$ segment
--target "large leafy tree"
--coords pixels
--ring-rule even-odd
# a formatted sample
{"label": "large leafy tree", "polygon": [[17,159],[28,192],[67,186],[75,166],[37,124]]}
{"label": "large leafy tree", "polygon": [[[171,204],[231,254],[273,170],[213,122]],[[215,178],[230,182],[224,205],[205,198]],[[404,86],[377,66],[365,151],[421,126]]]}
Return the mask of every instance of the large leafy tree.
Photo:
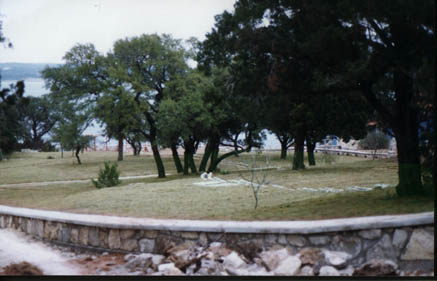
{"label": "large leafy tree", "polygon": [[43,137],[48,134],[58,121],[60,117],[58,112],[53,109],[57,107],[56,106],[49,95],[44,95],[40,97],[28,97],[29,102],[24,111],[24,125],[26,128],[26,132],[23,145],[32,149],[41,149],[44,144]]}
{"label": "large leafy tree", "polygon": [[12,153],[17,147],[18,141],[21,140],[25,132],[23,124],[23,111],[28,102],[28,99],[24,97],[24,81],[19,81],[14,85],[10,85],[10,87],[1,89],[0,94],[0,152],[6,155]]}
{"label": "large leafy tree", "polygon": [[188,70],[188,66],[186,63],[187,55],[179,40],[174,39],[168,35],[154,35],[144,35],[137,37],[122,39],[115,42],[112,56],[115,62],[115,66],[112,73],[116,77],[124,82],[129,90],[134,96],[135,101],[143,108],[143,118],[147,123],[142,133],[146,139],[150,142],[158,172],[158,177],[165,177],[165,169],[158,149],[159,142],[156,122],[160,104],[167,92],[166,86],[168,82],[177,77],[184,74]]}

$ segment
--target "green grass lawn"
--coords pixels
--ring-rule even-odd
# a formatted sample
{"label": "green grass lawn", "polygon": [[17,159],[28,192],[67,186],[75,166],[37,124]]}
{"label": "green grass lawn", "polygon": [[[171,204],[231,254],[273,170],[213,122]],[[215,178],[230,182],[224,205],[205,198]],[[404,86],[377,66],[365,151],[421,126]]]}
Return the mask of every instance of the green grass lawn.
{"label": "green grass lawn", "polygon": [[[270,186],[264,187],[260,191],[258,208],[254,211],[254,200],[251,188],[247,186],[229,186],[213,187],[199,186],[194,183],[203,181],[197,176],[188,176],[176,175],[171,158],[163,157],[168,173],[173,174],[164,179],[152,178],[124,180],[121,185],[109,188],[97,189],[90,183],[76,183],[30,187],[0,187],[0,204],[6,205],[82,213],[105,214],[140,217],[193,219],[268,220],[282,220],[315,219],[413,213],[434,210],[434,199],[423,197],[399,198],[395,196],[394,187],[397,182],[397,162],[392,159],[371,160],[349,156],[338,156],[332,164],[323,163],[323,155],[316,155],[317,166],[298,171],[292,171],[290,165],[291,159],[280,160],[277,154],[270,154],[270,164],[276,168],[267,172],[267,177],[270,183],[281,185],[282,189]],[[88,179],[95,176],[104,161],[116,159],[116,153],[93,153],[84,153],[82,167],[72,163],[71,157],[62,159],[47,159],[48,153],[17,153],[11,160],[0,162],[0,184],[22,182],[77,179]],[[156,174],[153,158],[149,156],[136,157],[128,156],[119,165],[122,176]],[[229,158],[220,165],[221,172],[213,175],[227,180],[238,179],[248,175],[241,163],[247,162],[249,155]],[[390,184],[391,188],[366,192],[327,193],[301,191],[300,187],[323,188],[321,187],[342,188],[349,186],[365,186],[370,187],[378,183]],[[11,175],[4,171],[14,171]]]}

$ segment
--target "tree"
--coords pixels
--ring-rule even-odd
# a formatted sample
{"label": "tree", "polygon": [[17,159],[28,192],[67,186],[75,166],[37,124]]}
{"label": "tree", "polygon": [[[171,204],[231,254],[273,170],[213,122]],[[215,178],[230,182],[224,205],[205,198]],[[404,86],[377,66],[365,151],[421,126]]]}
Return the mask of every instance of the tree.
{"label": "tree", "polygon": [[366,137],[359,142],[359,147],[366,150],[371,150],[373,151],[372,155],[374,160],[378,149],[387,149],[389,146],[390,141],[388,137],[382,132],[381,131],[377,129],[373,131],[368,133]]}
{"label": "tree", "polygon": [[26,133],[24,142],[24,146],[33,149],[42,149],[44,145],[43,136],[47,135],[59,120],[59,116],[55,109],[54,111],[55,106],[49,95],[44,95],[41,97],[28,97],[29,102],[24,111],[24,124],[26,127]]}
{"label": "tree", "polygon": [[135,101],[143,108],[143,116],[147,123],[147,130],[143,130],[142,133],[146,139],[150,142],[158,172],[158,177],[165,177],[165,169],[158,149],[159,141],[157,137],[156,115],[158,112],[160,102],[164,99],[166,91],[166,84],[176,76],[182,74],[188,69],[185,52],[179,40],[174,39],[168,35],[159,36],[155,34],[153,35],[144,35],[137,37],[123,39],[115,42],[112,56],[116,64],[113,70],[112,75],[122,80],[127,85],[134,96]]}
{"label": "tree", "polygon": [[347,24],[349,33],[353,43],[361,47],[362,54],[359,60],[351,61],[350,76],[345,77],[346,82],[357,86],[359,90],[380,115],[393,131],[397,146],[399,173],[399,183],[396,189],[398,195],[405,196],[422,193],[421,170],[419,155],[419,133],[420,113],[423,109],[423,99],[428,93],[424,92],[421,71],[425,71],[430,77],[434,77],[434,68],[426,68],[430,63],[435,64],[435,1],[422,1],[420,6],[414,1],[398,0],[389,2],[381,1],[366,1],[366,3],[351,2],[343,3],[341,7],[337,7],[340,19]]}
{"label": "tree", "polygon": [[[118,141],[118,161],[123,161],[123,147],[124,140],[128,138],[129,134],[132,136],[132,131],[139,129],[140,122],[138,122],[141,113],[139,105],[135,101],[133,96],[122,86],[119,86],[114,89],[109,89],[98,98],[97,105],[95,111],[95,115],[105,126],[106,135],[109,137],[115,137]],[[131,144],[135,144],[135,138],[132,138]]]}
{"label": "tree", "polygon": [[23,108],[28,104],[28,99],[23,96],[25,87],[23,81],[19,81],[14,85],[12,85],[8,88],[3,88],[0,92],[0,152],[5,155],[12,153],[16,148],[18,141],[21,140],[24,133],[23,118]]}
{"label": "tree", "polygon": [[168,86],[168,97],[161,102],[157,119],[157,126],[159,131],[160,139],[161,140],[171,145],[178,141],[178,138],[182,139],[184,150],[184,162],[183,171],[186,176],[190,168],[192,173],[197,173],[197,169],[193,157],[197,149],[199,142],[206,139],[208,130],[211,127],[213,120],[203,95],[206,88],[211,86],[206,78],[198,72],[192,72],[176,80],[172,81]]}
{"label": "tree", "polygon": [[84,107],[80,104],[75,104],[72,102],[64,102],[61,106],[62,117],[57,126],[53,128],[53,141],[57,142],[61,145],[62,149],[73,150],[79,166],[82,163],[78,154],[89,146],[93,138],[92,136],[82,135],[91,123],[92,119],[90,119],[90,110]]}

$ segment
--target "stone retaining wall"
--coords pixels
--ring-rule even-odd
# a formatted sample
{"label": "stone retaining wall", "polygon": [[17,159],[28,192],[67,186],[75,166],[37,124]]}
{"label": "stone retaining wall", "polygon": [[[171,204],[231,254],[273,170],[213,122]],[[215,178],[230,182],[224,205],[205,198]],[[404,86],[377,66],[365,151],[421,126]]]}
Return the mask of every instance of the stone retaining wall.
{"label": "stone retaining wall", "polygon": [[[19,212],[14,215],[11,211],[3,212],[0,207],[0,228],[10,228],[20,230],[37,238],[66,245],[83,247],[100,251],[113,251],[163,253],[170,244],[180,244],[187,241],[195,242],[201,246],[206,246],[213,242],[223,242],[230,248],[244,254],[250,255],[254,252],[275,247],[288,247],[295,253],[304,248],[321,248],[330,250],[347,252],[352,256],[348,263],[354,265],[362,264],[372,259],[387,259],[392,260],[399,264],[401,268],[417,268],[418,264],[428,270],[434,269],[434,214],[428,213],[422,214],[427,219],[408,220],[397,227],[390,224],[388,228],[381,225],[375,228],[360,229],[352,225],[341,225],[342,230],[323,232],[322,228],[315,231],[297,231],[292,229],[288,232],[282,229],[273,234],[268,228],[268,221],[264,229],[259,228],[250,232],[250,228],[246,231],[234,232],[222,225],[222,231],[212,228],[213,231],[199,227],[199,231],[184,231],[174,226],[174,221],[169,219],[169,225],[165,225],[165,220],[160,220],[162,224],[142,225],[135,224],[130,228],[126,225],[117,225],[105,227],[100,222],[93,226],[89,221],[80,224],[75,220],[71,222],[64,220],[48,217],[42,220],[41,215],[23,215]],[[314,226],[318,225],[325,221],[312,221]],[[133,218],[114,218],[128,220]],[[283,222],[289,224],[294,222]],[[190,230],[197,228],[193,226]]]}

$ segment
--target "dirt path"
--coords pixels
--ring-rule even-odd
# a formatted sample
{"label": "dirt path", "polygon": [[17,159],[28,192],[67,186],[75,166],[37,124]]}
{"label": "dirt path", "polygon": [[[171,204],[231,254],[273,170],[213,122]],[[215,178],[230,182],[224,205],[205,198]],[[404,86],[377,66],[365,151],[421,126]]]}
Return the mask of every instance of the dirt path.
{"label": "dirt path", "polygon": [[[80,183],[84,183],[91,182],[90,178],[85,180],[72,180],[56,181],[36,182],[23,183],[11,184],[2,184],[1,183],[0,188],[5,188],[24,187],[33,187],[37,186],[54,185],[59,184]],[[155,174],[154,174],[152,175],[132,176],[127,176],[118,178],[121,180],[132,179],[137,179],[155,177],[159,176]]]}

